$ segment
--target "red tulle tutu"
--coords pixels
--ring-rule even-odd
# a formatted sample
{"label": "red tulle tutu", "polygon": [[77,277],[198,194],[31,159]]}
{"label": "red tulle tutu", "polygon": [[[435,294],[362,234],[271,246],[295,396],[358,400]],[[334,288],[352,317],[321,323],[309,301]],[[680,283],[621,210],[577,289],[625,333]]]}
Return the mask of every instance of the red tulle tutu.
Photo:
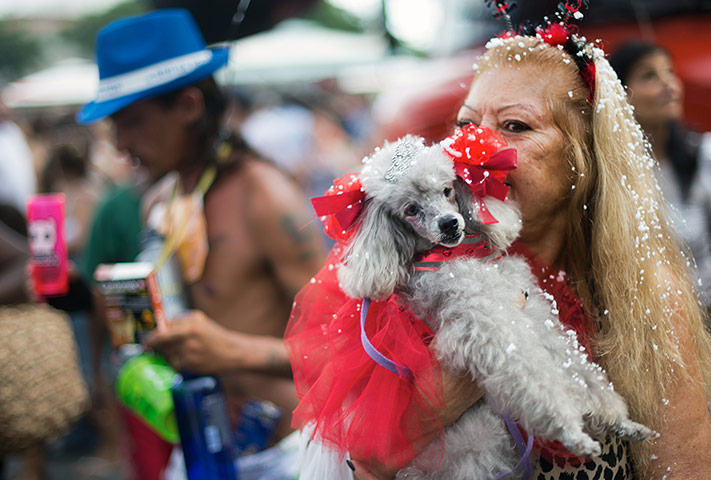
{"label": "red tulle tutu", "polygon": [[[301,428],[312,422],[316,424],[315,435],[328,445],[343,453],[367,462],[373,461],[392,467],[403,467],[424,448],[434,429],[444,432],[438,414],[444,407],[440,366],[428,346],[434,332],[400,303],[396,294],[384,301],[372,301],[366,323],[366,332],[373,346],[392,361],[408,367],[413,372],[414,382],[393,373],[377,364],[364,350],[360,337],[360,311],[362,299],[354,299],[345,295],[338,286],[337,268],[343,249],[338,243],[331,252],[324,267],[297,295],[285,337],[300,403],[293,413],[292,427]],[[512,251],[526,256],[542,288],[554,296],[563,323],[577,332],[582,344],[587,346],[590,330],[581,304],[566,284],[562,272],[555,273],[541,264],[524,247],[514,246]],[[537,448],[545,458],[565,456],[574,462],[576,458],[558,442],[536,442]]]}
{"label": "red tulle tutu", "polygon": [[373,346],[391,360],[409,368],[413,372],[414,382],[399,376],[380,366],[366,354],[360,340],[360,311],[362,299],[349,298],[338,287],[336,268],[342,249],[337,245],[331,252],[325,266],[297,296],[285,337],[285,342],[289,353],[300,403],[293,413],[292,427],[301,428],[311,422],[316,422],[316,435],[326,444],[363,461],[374,461],[390,466],[404,467],[425,445],[425,433],[443,429],[437,414],[444,408],[440,367],[428,346],[433,336],[432,330],[400,304],[396,294],[384,301],[373,301],[368,312],[366,332]]}

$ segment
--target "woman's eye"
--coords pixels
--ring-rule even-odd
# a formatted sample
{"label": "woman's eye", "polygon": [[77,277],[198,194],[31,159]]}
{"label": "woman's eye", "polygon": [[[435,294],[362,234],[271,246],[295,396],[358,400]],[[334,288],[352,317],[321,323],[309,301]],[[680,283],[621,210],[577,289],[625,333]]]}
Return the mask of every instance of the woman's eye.
{"label": "woman's eye", "polygon": [[457,128],[462,128],[473,123],[475,123],[469,120],[457,120],[456,124],[455,124]]}
{"label": "woman's eye", "polygon": [[506,121],[503,126],[504,130],[515,133],[530,130],[530,127],[526,124],[522,122],[518,121]]}
{"label": "woman's eye", "polygon": [[650,81],[654,79],[656,79],[657,76],[655,71],[649,70],[648,71],[642,72],[640,76],[640,78],[644,81]]}
{"label": "woman's eye", "polygon": [[409,205],[405,207],[404,212],[405,215],[409,217],[414,216],[418,213],[419,209],[417,205],[413,204],[409,204]]}
{"label": "woman's eye", "polygon": [[448,187],[446,187],[443,192],[445,197],[449,199],[452,193],[452,188]]}

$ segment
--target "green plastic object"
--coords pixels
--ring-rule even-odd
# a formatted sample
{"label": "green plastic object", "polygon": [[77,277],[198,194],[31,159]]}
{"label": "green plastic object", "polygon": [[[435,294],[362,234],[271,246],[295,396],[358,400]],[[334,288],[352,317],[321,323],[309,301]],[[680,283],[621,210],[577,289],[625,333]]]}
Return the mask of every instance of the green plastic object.
{"label": "green plastic object", "polygon": [[180,442],[171,390],[176,373],[166,362],[162,356],[150,353],[141,353],[129,358],[120,368],[116,381],[116,387],[117,395],[122,403],[141,418],[166,441],[176,444]]}

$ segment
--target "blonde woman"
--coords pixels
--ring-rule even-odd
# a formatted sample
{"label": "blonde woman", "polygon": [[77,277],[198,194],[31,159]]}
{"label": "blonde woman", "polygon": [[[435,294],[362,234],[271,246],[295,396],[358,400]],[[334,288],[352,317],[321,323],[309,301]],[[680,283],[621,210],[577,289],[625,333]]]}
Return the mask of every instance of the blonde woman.
{"label": "blonde woman", "polygon": [[[547,445],[538,443],[531,458],[536,479],[664,478],[669,479],[707,479],[711,468],[711,421],[707,404],[711,390],[711,345],[688,271],[689,265],[671,228],[655,178],[650,150],[626,100],[625,92],[601,50],[565,35],[562,44],[540,32],[535,35],[519,35],[490,41],[479,63],[468,95],[458,114],[459,124],[474,123],[499,131],[518,152],[519,167],[509,175],[510,195],[520,206],[524,220],[519,249],[527,253],[543,287],[559,299],[561,291],[570,291],[579,301],[585,314],[582,323],[573,310],[561,313],[561,320],[572,322],[598,362],[605,367],[614,386],[626,399],[632,418],[653,428],[658,434],[644,444],[626,444],[612,436],[601,439],[604,455],[595,459],[578,459]],[[449,422],[482,396],[459,380],[450,378],[449,409],[442,416]],[[355,476],[362,479],[390,478],[393,473],[374,475],[365,464],[355,462]]]}

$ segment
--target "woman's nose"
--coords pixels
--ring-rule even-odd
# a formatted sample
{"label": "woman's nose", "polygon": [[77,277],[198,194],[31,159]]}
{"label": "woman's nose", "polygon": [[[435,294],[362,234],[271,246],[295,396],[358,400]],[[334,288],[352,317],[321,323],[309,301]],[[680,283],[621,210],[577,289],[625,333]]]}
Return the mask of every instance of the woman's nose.
{"label": "woman's nose", "polygon": [[660,76],[665,88],[677,92],[681,90],[682,86],[680,78],[673,72],[666,72]]}
{"label": "woman's nose", "polygon": [[481,120],[479,124],[479,126],[488,128],[492,130],[496,130],[496,123],[492,117],[491,116],[487,116],[485,115]]}

